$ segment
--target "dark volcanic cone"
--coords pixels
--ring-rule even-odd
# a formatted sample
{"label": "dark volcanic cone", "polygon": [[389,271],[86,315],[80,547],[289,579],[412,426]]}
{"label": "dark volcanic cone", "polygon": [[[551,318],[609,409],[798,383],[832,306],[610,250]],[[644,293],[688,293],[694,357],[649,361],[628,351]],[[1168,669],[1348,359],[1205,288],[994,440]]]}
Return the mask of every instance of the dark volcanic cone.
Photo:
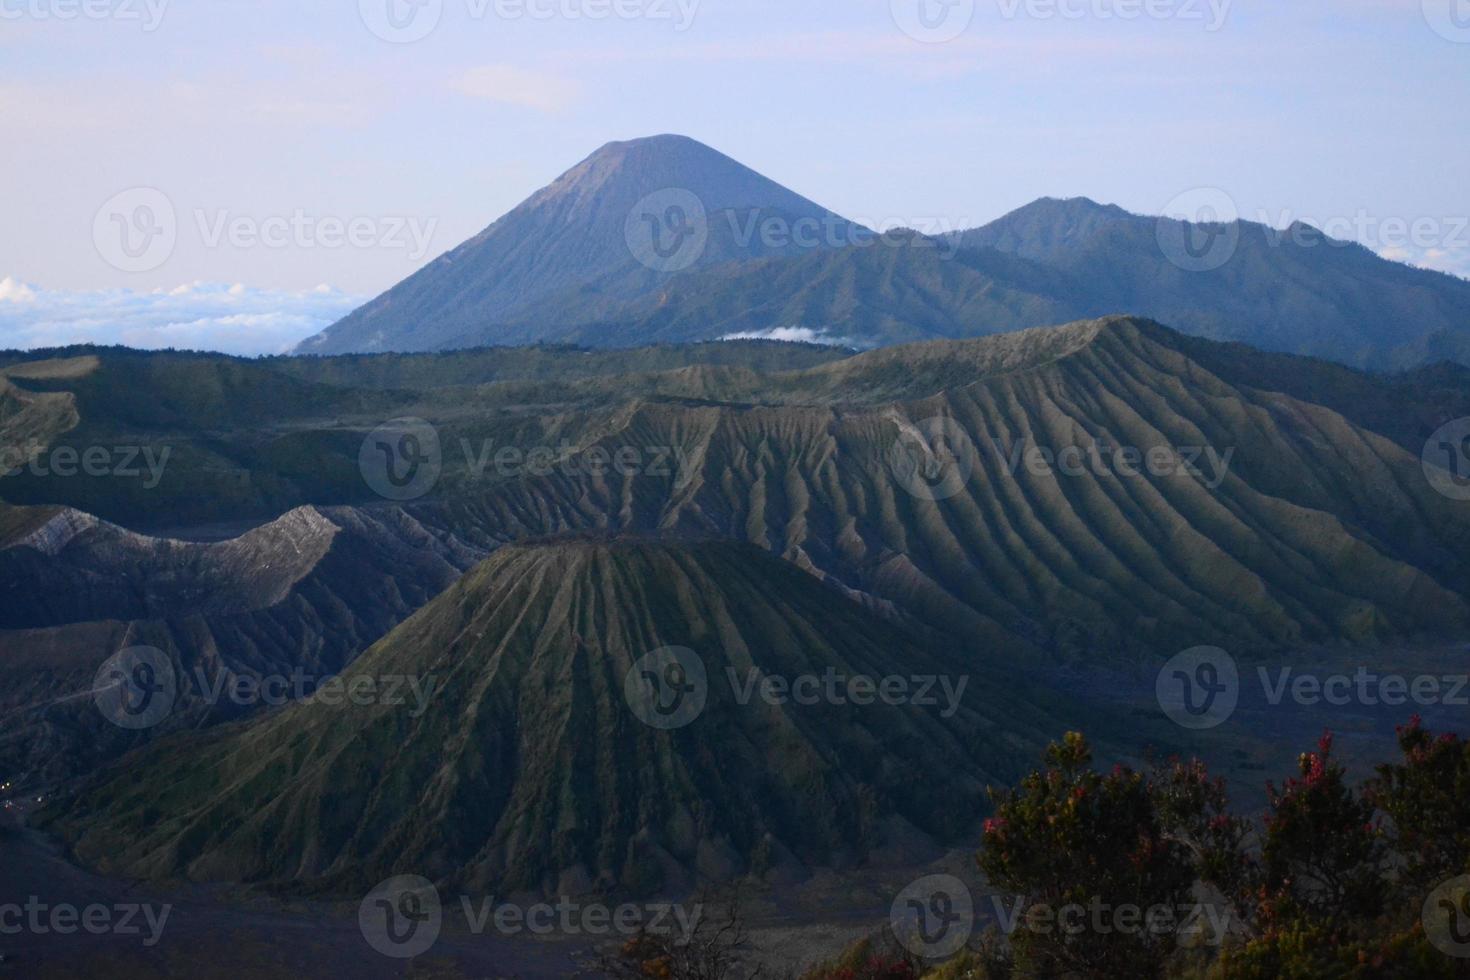
{"label": "dark volcanic cone", "polygon": [[[388,678],[408,676],[435,687],[422,705],[405,685],[406,705],[304,702],[255,723],[200,737],[166,740],[135,756],[53,816],[83,861],[129,875],[284,883],[316,891],[360,890],[392,874],[413,873],[476,888],[653,891],[799,865],[845,866],[971,831],[984,806],[984,784],[1012,778],[1048,733],[1039,713],[946,655],[932,653],[901,630],[811,576],[753,547],[739,544],[576,540],[504,548],[363,655],[344,676],[385,692]],[[666,674],[668,664],[643,658],[671,645],[688,649],[679,685],[696,684],[702,667],[702,710],[680,714],[681,728],[650,725],[646,700],[624,694]],[[905,695],[832,704],[828,685],[852,677],[901,678]],[[791,681],[813,676],[801,693],[821,692],[817,703],[772,703],[750,688],[754,671]],[[969,673],[956,709],[950,694]]]}

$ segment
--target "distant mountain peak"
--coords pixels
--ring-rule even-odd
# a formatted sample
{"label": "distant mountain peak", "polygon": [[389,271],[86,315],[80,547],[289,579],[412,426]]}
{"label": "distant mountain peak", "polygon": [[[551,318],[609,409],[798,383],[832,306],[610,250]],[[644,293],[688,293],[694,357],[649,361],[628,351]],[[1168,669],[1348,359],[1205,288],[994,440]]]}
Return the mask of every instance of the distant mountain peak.
{"label": "distant mountain peak", "polygon": [[642,151],[667,152],[694,149],[712,153],[719,153],[706,144],[689,136],[673,133],[664,133],[641,137],[637,137],[625,140],[616,140],[605,143],[592,154],[593,158],[609,155],[621,155],[631,152]]}
{"label": "distant mountain peak", "polygon": [[1085,196],[1062,197],[1044,196],[1010,213],[1016,214],[1031,210],[1048,210],[1054,213],[1070,212],[1077,213],[1098,213],[1116,216],[1129,216],[1133,214],[1115,204],[1104,204]]}
{"label": "distant mountain peak", "polygon": [[678,204],[698,222],[700,212],[709,217],[706,238],[684,268],[716,265],[791,250],[791,246],[770,245],[754,224],[714,218],[730,211],[782,217],[788,228],[799,219],[846,222],[828,210],[695,139],[675,134],[660,135],[607,143],[472,238],[298,347],[299,353],[328,353],[426,350],[451,345],[472,334],[479,343],[538,338],[496,336],[496,327],[525,322],[554,324],[564,296],[627,301],[659,287],[672,271],[640,262],[628,237],[639,229],[629,221],[639,207],[660,214]]}
{"label": "distant mountain peak", "polygon": [[605,144],[527,201],[523,208],[568,195],[599,196],[598,207],[620,206],[631,207],[640,198],[660,192],[688,191],[698,198],[707,212],[758,207],[801,213],[825,209],[775,183],[731,157],[691,137],[675,134],[661,134]]}

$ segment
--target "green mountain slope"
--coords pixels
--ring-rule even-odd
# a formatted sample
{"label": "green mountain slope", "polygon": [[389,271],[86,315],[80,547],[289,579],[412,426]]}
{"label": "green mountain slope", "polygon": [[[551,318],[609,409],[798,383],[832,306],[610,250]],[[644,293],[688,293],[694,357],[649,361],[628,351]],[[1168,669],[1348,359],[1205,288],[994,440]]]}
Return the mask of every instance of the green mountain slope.
{"label": "green mountain slope", "polygon": [[[259,698],[240,702],[219,692],[231,677],[292,683],[297,673],[314,683],[337,673],[373,642],[436,595],[485,554],[446,536],[440,539],[400,511],[302,507],[231,540],[203,543],[142,536],[70,509],[38,514],[0,505],[0,522],[11,516],[16,532],[0,548],[0,653],[6,668],[0,680],[0,774],[18,786],[44,786],[75,776],[156,736],[237,718],[263,707]],[[150,646],[166,656],[174,674],[169,712],[146,730],[132,730],[109,724],[91,694],[99,667],[118,650]]]}
{"label": "green mountain slope", "polygon": [[[418,676],[437,680],[429,708],[416,716],[402,706],[301,703],[264,720],[193,739],[167,740],[131,757],[80,797],[54,808],[54,826],[75,842],[77,856],[112,873],[285,883],[304,890],[361,891],[390,874],[417,873],[475,888],[573,893],[585,888],[645,892],[804,866],[852,866],[877,849],[909,848],[930,837],[946,840],[973,830],[987,780],[1008,777],[1057,723],[1046,719],[1011,685],[1002,696],[987,672],[923,648],[911,636],[799,570],[746,545],[593,540],[552,542],[504,548],[360,657],[348,677]],[[739,694],[754,670],[777,677],[971,677],[963,693],[938,703],[771,703]],[[688,648],[706,676],[704,709],[675,729],[646,725],[625,693],[626,676],[647,653],[670,645]]]}
{"label": "green mountain slope", "polygon": [[1267,350],[1309,355],[1379,370],[1408,368],[1447,359],[1470,364],[1470,281],[1386,260],[1357,244],[1335,240],[1304,224],[1278,230],[1252,221],[1217,226],[1164,224],[1202,240],[1211,232],[1237,234],[1238,243],[1220,268],[1190,272],[1170,262],[1160,244],[1160,220],[1081,200],[1044,199],[954,239],[967,248],[997,249],[1044,265],[1067,276],[1066,296],[1085,307],[1081,316],[1125,312],[1160,320],[1186,333],[1218,340],[1240,341]]}
{"label": "green mountain slope", "polygon": [[[1181,349],[1179,335],[1147,322],[1113,319],[971,341],[880,350],[769,382],[784,392],[798,386],[809,398],[801,404],[639,402],[620,415],[602,447],[675,445],[696,465],[683,476],[551,474],[486,485],[456,484],[440,503],[420,505],[421,519],[493,540],[586,527],[717,534],[748,540],[854,588],[958,629],[1000,628],[1072,655],[1090,657],[1218,642],[1260,647],[1452,631],[1466,627],[1470,511],[1429,487],[1416,454],[1320,405],[1221,379]],[[952,420],[976,448],[974,471],[950,497],[931,501],[908,491],[890,466],[899,435],[937,417]],[[1194,464],[1156,473],[1087,466],[1075,474],[1026,464],[1032,450],[1087,452],[1095,445],[1197,455]]]}

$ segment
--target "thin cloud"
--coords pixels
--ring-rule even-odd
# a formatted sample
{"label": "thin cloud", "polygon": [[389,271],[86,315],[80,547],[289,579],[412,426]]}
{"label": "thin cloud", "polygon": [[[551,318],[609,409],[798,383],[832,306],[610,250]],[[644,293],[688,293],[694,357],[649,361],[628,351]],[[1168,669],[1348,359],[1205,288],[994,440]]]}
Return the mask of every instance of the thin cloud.
{"label": "thin cloud", "polygon": [[467,70],[451,83],[451,88],[458,93],[472,98],[535,109],[544,112],[558,112],[572,106],[581,90],[576,83],[550,74],[522,69],[507,65],[486,65]]}

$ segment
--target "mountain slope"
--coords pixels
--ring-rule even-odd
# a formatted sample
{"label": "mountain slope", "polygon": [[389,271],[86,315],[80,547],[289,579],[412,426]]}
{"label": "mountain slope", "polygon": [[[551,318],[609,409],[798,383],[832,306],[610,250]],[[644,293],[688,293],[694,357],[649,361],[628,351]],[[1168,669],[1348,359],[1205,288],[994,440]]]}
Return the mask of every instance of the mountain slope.
{"label": "mountain slope", "polygon": [[[1024,637],[1065,656],[1130,658],[1210,641],[1245,649],[1455,632],[1470,626],[1470,510],[1431,489],[1416,454],[1320,405],[1218,376],[1186,353],[1191,341],[1154,323],[1115,318],[974,340],[888,348],[768,381],[781,403],[707,404],[647,400],[625,411],[598,443],[609,453],[621,446],[676,446],[694,466],[682,476],[553,473],[459,491],[441,503],[415,508],[422,520],[493,540],[582,528],[681,531],[746,539],[862,593],[954,630]],[[950,496],[932,501],[907,490],[891,466],[895,445],[936,418],[951,420],[975,448],[973,472]],[[1175,462],[1159,474],[1112,465],[1065,474],[1057,465],[1030,466],[1036,451],[1090,453],[1094,445],[1171,453]]]}
{"label": "mountain slope", "polygon": [[[203,413],[227,427],[188,430],[175,387],[219,377],[220,369],[167,357],[102,358],[112,394],[74,385],[82,421],[67,442],[174,446],[174,461],[160,485],[136,496],[150,514],[208,505],[210,521],[239,520],[261,505],[237,490],[243,481],[324,503],[372,499],[356,463],[362,438],[387,418],[416,414],[438,427],[444,472],[429,496],[408,506],[412,517],[443,541],[454,535],[484,552],[520,538],[572,530],[684,531],[749,540],[854,591],[956,629],[1025,636],[1063,656],[1140,656],[1204,641],[1274,648],[1322,640],[1369,640],[1451,630],[1463,621],[1470,547],[1465,506],[1436,494],[1417,458],[1434,429],[1470,410],[1470,376],[1448,369],[1383,379],[1329,364],[1190,338],[1143,320],[1118,319],[814,359],[812,348],[791,348],[792,371],[780,370],[782,355],[708,360],[709,350],[741,353],[742,344],[595,355],[574,350],[365,358],[250,365],[260,389],[280,392],[277,415],[262,401],[249,431],[230,429],[224,409],[201,400]],[[956,420],[985,454],[961,493],[940,501],[919,500],[897,483],[889,461],[902,428],[937,416]],[[1165,476],[1034,475],[1011,460],[1013,451],[1086,449],[1097,439],[1137,449],[1191,446],[1229,457],[1227,472]],[[544,474],[477,465],[503,449],[565,456]],[[87,483],[55,479],[12,484],[34,502],[70,501]],[[153,408],[122,415],[127,426],[95,430],[106,405],[154,389]],[[577,465],[593,450],[613,457],[626,449],[650,466],[592,474]],[[272,375],[299,372],[306,398]],[[119,481],[99,480],[97,491],[116,504]]]}
{"label": "mountain slope", "polygon": [[[945,840],[973,830],[987,780],[1006,777],[1053,726],[1013,689],[999,699],[984,673],[938,704],[770,703],[738,693],[754,676],[940,677],[953,682],[975,670],[927,651],[906,634],[804,573],[749,546],[716,542],[680,544],[593,539],[505,547],[360,658],[349,675],[435,677],[437,694],[417,718],[399,706],[302,703],[256,723],[203,738],[155,745],[54,814],[80,857],[104,869],[136,875],[294,883],[305,890],[358,891],[393,873],[417,873],[475,888],[575,893],[587,889],[645,892],[803,865],[850,866],[880,848],[908,847],[928,834]],[[686,647],[704,670],[705,705],[682,726],[663,730],[642,722],[624,683],[644,655],[667,646]]]}
{"label": "mountain slope", "polygon": [[[17,784],[46,783],[83,772],[152,736],[223,721],[261,707],[212,697],[210,686],[227,677],[328,677],[451,583],[485,553],[460,544],[451,536],[435,536],[399,511],[301,508],[232,540],[205,544],[142,536],[67,508],[26,520],[0,549],[0,650],[6,667],[0,685],[0,771]],[[111,655],[131,646],[152,646],[168,657],[177,681],[171,711],[150,731],[131,731],[108,724],[90,696],[96,672]],[[0,506],[0,517],[20,510]]]}
{"label": "mountain slope", "polygon": [[626,237],[630,215],[646,196],[673,189],[696,198],[707,214],[708,241],[696,260],[697,267],[798,249],[794,244],[771,244],[749,224],[751,218],[831,222],[839,237],[847,224],[843,219],[704,145],[685,137],[666,135],[606,145],[480,233],[300,346],[298,353],[425,350],[442,347],[474,332],[479,344],[527,342],[544,338],[496,328],[502,324],[555,318],[568,302],[627,300],[647,292],[668,279],[668,274],[638,263]]}
{"label": "mountain slope", "polygon": [[[1038,262],[1067,275],[1064,296],[1088,316],[1125,312],[1160,320],[1186,333],[1218,340],[1240,341],[1267,350],[1311,355],[1378,370],[1407,368],[1444,359],[1470,363],[1470,282],[1380,258],[1361,245],[1335,240],[1303,224],[1283,231],[1245,220],[1234,224],[1239,243],[1220,268],[1192,272],[1170,262],[1159,242],[1161,221],[1083,199],[1044,199],[954,238],[965,247],[996,249]],[[1163,222],[1166,232],[1205,239],[1211,231],[1230,232],[1232,227]]]}
{"label": "mountain slope", "polygon": [[[63,441],[174,446],[177,458],[250,459],[250,481],[267,488],[309,471],[330,476],[326,500],[367,498],[355,455],[365,433],[391,415],[418,414],[438,426],[445,470],[431,495],[405,506],[308,507],[234,541],[208,545],[158,541],[56,507],[0,508],[0,593],[4,602],[2,712],[84,691],[99,664],[132,638],[164,649],[185,672],[334,671],[449,584],[472,560],[525,537],[590,530],[717,536],[757,544],[875,609],[972,639],[982,661],[988,649],[1033,659],[1137,661],[1203,643],[1274,655],[1312,643],[1372,643],[1470,630],[1470,505],[1442,497],[1427,484],[1418,456],[1431,432],[1470,411],[1470,374],[1447,366],[1397,378],[1192,338],[1145,321],[1117,318],[981,338],[892,347],[853,356],[790,347],[790,371],[778,345],[734,345],[593,354],[570,350],[316,360],[242,366],[171,355],[102,356],[106,392],[72,382],[82,422]],[[126,746],[86,702],[26,715],[0,749],[6,773],[84,768]],[[943,500],[917,497],[893,469],[896,449],[911,454],[933,436],[934,418],[949,419],[978,450],[972,475]],[[1197,447],[1200,473],[1032,472],[1016,453],[1086,451],[1096,443],[1137,449]],[[138,499],[165,515],[207,503],[210,521],[239,521],[259,506],[238,494],[239,473],[211,464],[176,472]],[[546,473],[472,466],[502,449],[553,453]],[[253,425],[236,431],[225,404],[243,383],[280,396],[255,402]],[[97,431],[92,416],[142,390],[155,396]],[[597,451],[610,460],[627,450],[647,465],[591,472],[584,464]],[[79,480],[53,479],[33,488],[39,500],[77,491]],[[230,717],[195,701],[179,717],[187,725]],[[210,426],[189,431],[184,405],[195,405]]]}
{"label": "mountain slope", "polygon": [[[606,145],[486,229],[297,348],[300,353],[450,350],[475,346],[570,342],[599,346],[640,346],[659,340],[711,340],[730,334],[767,335],[792,328],[866,347],[936,338],[980,336],[1055,322],[1124,313],[1157,319],[1190,334],[1376,369],[1405,369],[1445,359],[1470,364],[1470,282],[1386,260],[1300,224],[1281,231],[1249,221],[1210,226],[1146,217],[1084,199],[1040,199],[987,225],[933,241],[911,233],[875,236],[692,139],[668,135]],[[1237,239],[1224,264],[1197,272],[1170,261],[1168,241],[1211,241]],[[700,242],[680,261],[664,266],[639,253],[640,220],[658,228],[657,243]]]}
{"label": "mountain slope", "polygon": [[985,249],[954,252],[953,244],[912,233],[889,233],[870,244],[727,265],[679,276],[655,293],[613,308],[568,306],[562,322],[584,324],[558,333],[557,339],[583,343],[675,342],[740,334],[763,335],[780,328],[804,328],[829,342],[864,347],[941,338],[970,337],[1077,319],[1081,307],[1063,298],[1064,277],[1034,263]]}

